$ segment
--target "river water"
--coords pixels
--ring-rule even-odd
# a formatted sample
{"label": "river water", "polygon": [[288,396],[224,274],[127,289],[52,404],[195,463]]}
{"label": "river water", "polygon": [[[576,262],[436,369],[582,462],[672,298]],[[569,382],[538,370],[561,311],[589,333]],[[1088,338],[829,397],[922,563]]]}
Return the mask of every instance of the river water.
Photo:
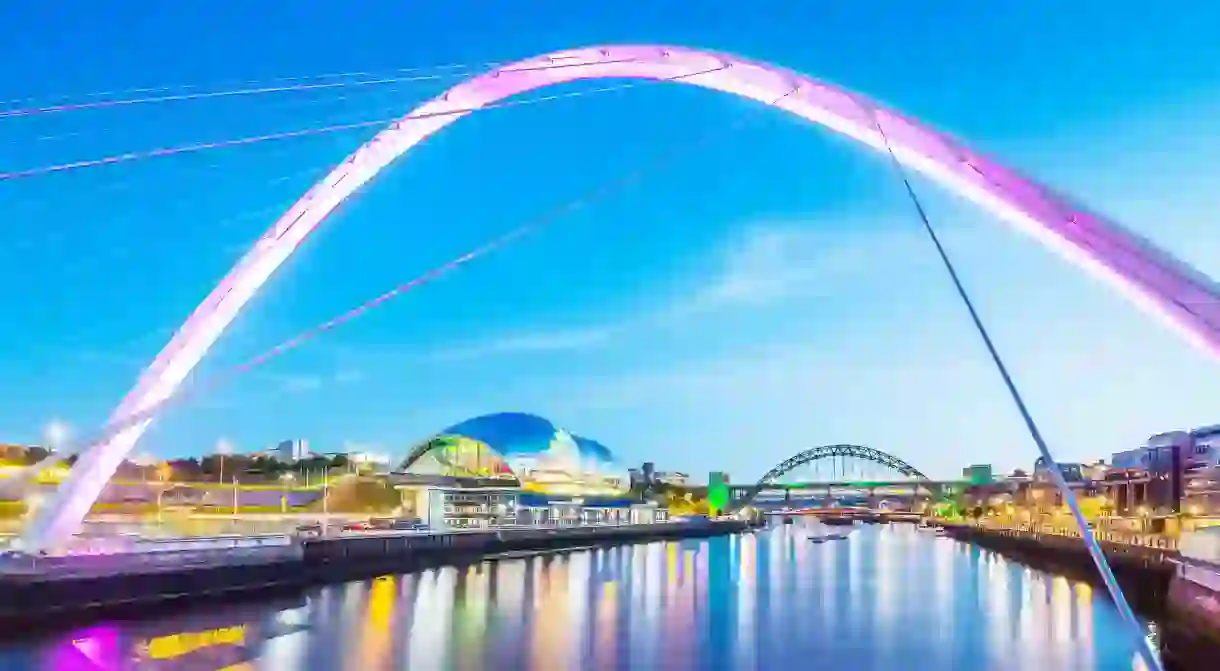
{"label": "river water", "polygon": [[904,525],[858,526],[846,540],[814,544],[807,539],[819,529],[814,523],[778,527],[750,535],[611,548],[437,570],[321,588],[298,599],[215,609],[151,622],[103,624],[38,641],[0,648],[0,670],[151,669],[306,671],[461,670],[764,669],[1108,670],[1142,668],[1111,604],[1086,584],[1034,571],[983,550]]}

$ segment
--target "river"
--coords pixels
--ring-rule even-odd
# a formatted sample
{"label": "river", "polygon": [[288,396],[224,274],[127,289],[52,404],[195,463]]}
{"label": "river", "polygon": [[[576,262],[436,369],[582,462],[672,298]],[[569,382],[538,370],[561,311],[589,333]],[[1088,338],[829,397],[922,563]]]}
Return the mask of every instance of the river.
{"label": "river", "polygon": [[858,526],[848,539],[817,544],[807,541],[816,525],[781,526],[749,535],[601,549],[392,576],[318,589],[297,599],[217,608],[151,622],[110,623],[0,649],[0,670],[151,669],[306,671],[460,670],[763,669],[1111,670],[1140,668],[1114,608],[1087,584],[1031,570],[991,553],[906,525]]}

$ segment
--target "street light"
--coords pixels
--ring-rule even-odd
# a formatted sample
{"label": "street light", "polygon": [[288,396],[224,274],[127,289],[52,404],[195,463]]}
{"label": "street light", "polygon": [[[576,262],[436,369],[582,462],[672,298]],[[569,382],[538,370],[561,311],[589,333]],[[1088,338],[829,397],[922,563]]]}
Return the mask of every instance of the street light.
{"label": "street light", "polygon": [[287,513],[287,496],[289,484],[295,479],[294,473],[289,472],[281,474],[280,479],[282,483],[281,510],[282,515]]}
{"label": "street light", "polygon": [[70,435],[70,429],[66,423],[56,419],[48,423],[44,428],[43,435],[49,451],[56,451],[65,445]]}
{"label": "street light", "polygon": [[218,482],[223,483],[224,466],[225,456],[233,453],[233,444],[227,439],[222,437],[218,439],[214,449],[219,458],[218,469]]}
{"label": "street light", "polygon": [[329,512],[329,469],[325,469],[322,474],[323,480],[323,492],[322,501],[323,513],[322,528],[324,536],[328,535],[329,525],[330,527]]}
{"label": "street light", "polygon": [[146,485],[151,481],[149,469],[154,466],[156,462],[155,458],[150,455],[144,454],[133,456],[130,461],[140,469],[140,477]]}

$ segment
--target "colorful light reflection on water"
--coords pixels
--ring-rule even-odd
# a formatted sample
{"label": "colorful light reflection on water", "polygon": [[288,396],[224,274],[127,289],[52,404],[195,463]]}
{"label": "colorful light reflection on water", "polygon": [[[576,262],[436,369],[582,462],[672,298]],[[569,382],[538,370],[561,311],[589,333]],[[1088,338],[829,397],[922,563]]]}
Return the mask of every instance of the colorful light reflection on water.
{"label": "colorful light reflection on water", "polygon": [[1087,585],[1034,571],[984,551],[904,526],[858,528],[846,542],[808,543],[809,528],[794,525],[743,536],[605,549],[392,576],[326,588],[292,602],[236,607],[154,622],[101,625],[46,641],[0,648],[0,669],[50,671],[167,669],[269,671],[440,669],[536,670],[571,669],[791,669],[816,668],[893,669],[1132,669],[1133,651],[1111,606]]}

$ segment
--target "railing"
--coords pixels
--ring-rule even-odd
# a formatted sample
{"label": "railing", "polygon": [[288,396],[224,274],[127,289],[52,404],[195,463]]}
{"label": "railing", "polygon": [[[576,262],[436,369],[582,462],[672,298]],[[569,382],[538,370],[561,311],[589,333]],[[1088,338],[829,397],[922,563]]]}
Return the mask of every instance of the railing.
{"label": "railing", "polygon": [[130,573],[170,571],[196,567],[209,568],[227,566],[258,564],[300,557],[302,552],[301,545],[289,536],[277,536],[182,539],[175,541],[149,541],[113,539],[88,539],[74,543],[61,553],[42,555],[6,554],[0,558],[0,575],[39,575],[47,577],[92,577]]}
{"label": "railing", "polygon": [[273,547],[286,547],[293,544],[294,540],[286,534],[265,534],[245,536],[236,535],[209,537],[140,540],[133,543],[132,552],[154,552],[208,551]]}
{"label": "railing", "polygon": [[1180,577],[1190,581],[1215,593],[1220,595],[1220,566],[1206,562],[1195,562],[1188,560],[1178,560],[1176,573]]}
{"label": "railing", "polygon": [[[1149,534],[1099,529],[1095,529],[1092,534],[1098,541],[1118,545],[1138,546],[1151,549],[1176,552],[1178,548],[1178,541],[1177,537],[1161,534]],[[966,522],[962,525],[989,530],[1028,533],[1032,534],[1070,538],[1081,538],[1080,531],[1074,527],[1051,525],[1034,525],[1030,524],[1008,525],[989,523],[984,520]]]}

